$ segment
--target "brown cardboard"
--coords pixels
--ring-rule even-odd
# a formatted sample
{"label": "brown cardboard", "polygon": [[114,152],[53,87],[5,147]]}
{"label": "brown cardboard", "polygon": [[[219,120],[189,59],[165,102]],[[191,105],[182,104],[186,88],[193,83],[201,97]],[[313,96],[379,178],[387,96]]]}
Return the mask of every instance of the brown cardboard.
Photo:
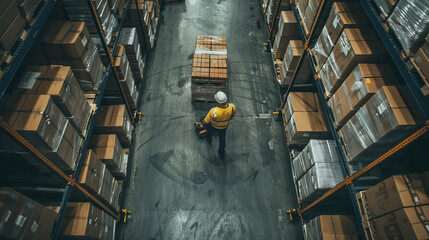
{"label": "brown cardboard", "polygon": [[291,92],[288,97],[287,100],[287,104],[285,104],[285,106],[283,110],[285,113],[286,118],[286,122],[288,122],[294,112],[316,112],[319,110],[318,109],[314,95],[314,93],[310,92]]}
{"label": "brown cardboard", "polygon": [[62,226],[61,225],[60,235],[64,236],[83,237],[89,237],[99,239],[100,233],[102,227],[101,223],[102,217],[102,211],[88,203],[76,203],[70,202],[67,206]]}
{"label": "brown cardboard", "polygon": [[429,204],[429,197],[425,190],[422,182],[418,174],[414,174],[410,175],[396,175],[389,178],[369,189],[364,192],[367,206],[366,206],[368,218],[363,220],[369,220],[404,207],[409,207],[423,204]]}
{"label": "brown cardboard", "polygon": [[429,214],[429,204],[424,206],[416,207],[403,208],[384,216],[375,219],[371,221],[374,234],[377,238],[382,240],[397,239],[417,240],[424,239],[429,239],[429,234],[427,230],[429,226],[427,225],[427,221]]}
{"label": "brown cardboard", "polygon": [[3,24],[0,24],[0,36],[1,36],[5,33],[8,28],[12,23],[15,18],[19,13],[19,11],[18,6],[16,1],[6,1],[0,5],[0,22]]}
{"label": "brown cardboard", "polygon": [[328,137],[328,133],[326,123],[323,116],[321,112],[295,112],[292,116],[287,124],[287,131],[289,144],[294,145],[306,145],[310,139],[323,139]]}
{"label": "brown cardboard", "polygon": [[102,176],[103,167],[103,163],[99,160],[94,152],[90,149],[86,152],[85,158],[82,167],[81,173],[77,182],[90,191],[94,193],[98,194],[102,182],[103,174]]}
{"label": "brown cardboard", "polygon": [[53,100],[67,118],[68,117],[71,123],[80,134],[85,130],[86,125],[90,112],[90,107],[80,87],[69,66],[54,65],[49,66],[31,66],[26,69],[19,83],[14,90],[15,93],[23,94],[42,95],[51,95]]}
{"label": "brown cardboard", "polygon": [[284,61],[286,61],[286,69],[289,70],[293,71],[297,68],[298,62],[300,58],[304,52],[304,50],[302,41],[298,40],[290,40],[286,50],[285,56],[283,60]]}
{"label": "brown cardboard", "polygon": [[[86,52],[87,47],[88,43],[92,41],[89,34],[84,22],[55,21],[48,22],[46,27],[46,31],[43,36],[43,41],[46,52],[51,61],[59,61],[67,59],[79,59],[83,57]],[[57,62],[61,64],[61,62]]]}
{"label": "brown cardboard", "polygon": [[292,11],[281,11],[279,23],[279,26],[277,35],[280,36],[299,36],[298,27],[294,14]]}
{"label": "brown cardboard", "polygon": [[419,68],[421,72],[426,78],[427,79],[429,79],[429,55],[425,54],[425,53],[422,48],[420,49],[419,49],[414,57],[414,60],[416,64]]}
{"label": "brown cardboard", "polygon": [[91,140],[91,147],[94,151],[99,159],[106,164],[107,168],[112,171],[119,171],[121,162],[121,157],[123,150],[120,144],[118,139],[115,134],[101,134],[99,135],[94,135]]}
{"label": "brown cardboard", "polygon": [[34,235],[39,226],[44,224],[43,220],[41,218],[42,213],[44,209],[44,208],[41,204],[37,203],[36,203],[34,208],[30,216],[26,221],[27,223],[25,228],[23,228],[22,232],[20,235],[19,239],[34,239]]}
{"label": "brown cardboard", "polygon": [[319,217],[321,233],[322,235],[322,239],[326,240],[333,239],[337,240],[341,239],[348,240],[355,240],[359,239],[356,230],[354,221],[352,216],[344,215],[321,215],[317,217]]}
{"label": "brown cardboard", "polygon": [[129,147],[131,143],[131,134],[133,128],[130,121],[128,113],[124,104],[119,105],[114,105],[102,106],[96,123],[95,128],[96,133],[105,134],[110,133],[114,133],[117,135],[120,142],[123,147]]}
{"label": "brown cardboard", "polygon": [[46,207],[43,207],[43,209],[38,223],[37,224],[37,228],[36,225],[31,225],[30,230],[31,231],[35,229],[35,230],[31,239],[35,240],[42,239],[50,239],[52,232],[54,224],[58,217],[58,214],[52,210]]}

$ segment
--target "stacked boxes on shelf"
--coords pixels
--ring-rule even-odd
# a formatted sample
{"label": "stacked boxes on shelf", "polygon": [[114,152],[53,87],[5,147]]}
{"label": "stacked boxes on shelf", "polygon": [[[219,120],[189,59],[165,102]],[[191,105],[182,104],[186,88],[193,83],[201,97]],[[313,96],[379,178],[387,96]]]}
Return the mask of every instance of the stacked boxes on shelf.
{"label": "stacked boxes on shelf", "polygon": [[136,28],[123,28],[121,31],[121,37],[119,40],[119,44],[124,46],[126,54],[128,59],[132,74],[137,86],[143,78],[144,60],[142,55],[141,48]]}
{"label": "stacked boxes on shelf", "polygon": [[393,239],[397,238],[406,239],[428,239],[429,237],[427,220],[429,215],[429,197],[427,193],[428,181],[428,173],[425,174],[395,175],[367,190],[357,194],[358,204],[362,218],[362,222],[367,239]]}
{"label": "stacked boxes on shelf", "polygon": [[[277,16],[275,16],[276,13],[276,6],[280,6],[277,10],[277,11],[281,11],[290,10],[291,4],[290,6],[290,1],[286,0],[264,0],[263,5],[263,9],[265,10],[265,14],[266,22],[268,26],[270,26],[277,20],[275,20]],[[276,24],[272,27],[274,28],[272,32],[275,33],[277,29],[277,28]]]}
{"label": "stacked boxes on shelf", "polygon": [[[67,14],[69,20],[77,22],[84,22],[88,30],[91,35],[92,40],[96,46],[103,61],[104,62],[108,61],[106,54],[103,49],[102,40],[100,39],[96,25],[97,24],[94,20],[90,9],[86,0],[63,0],[64,8]],[[92,0],[92,4],[94,5],[98,17],[104,34],[105,40],[108,44],[111,41],[113,34],[116,29],[118,25],[118,21],[116,18],[115,12],[112,12],[109,7],[114,5],[114,1],[104,0]],[[124,0],[119,0],[119,5],[123,5]]]}
{"label": "stacked boxes on shelf", "polygon": [[365,27],[370,25],[369,19],[365,17],[363,10],[359,3],[347,2],[334,2],[329,14],[328,18],[321,32],[315,45],[312,49],[312,52],[315,59],[316,60],[317,70],[320,70],[325,63],[327,59],[338,40],[344,29],[347,28]]}
{"label": "stacked boxes on shelf", "polygon": [[[75,163],[82,139],[65,116],[54,102],[53,98],[49,95],[16,95],[8,94],[3,97],[2,102],[2,116],[4,120],[31,144],[35,147],[59,168],[63,171],[71,171],[75,169]],[[8,145],[7,141],[5,144]]]}
{"label": "stacked boxes on shelf", "polygon": [[84,22],[53,21],[47,23],[46,30],[43,36],[43,46],[51,64],[59,64],[67,66],[70,66],[82,89],[91,91],[98,90],[105,69],[102,63],[96,47],[91,39]]}
{"label": "stacked boxes on shelf", "polygon": [[300,199],[303,201],[311,201],[322,195],[331,188],[335,186],[342,181],[343,177],[338,155],[335,146],[335,142],[332,140],[319,140],[311,139],[308,144],[298,156],[292,161],[293,171],[293,175],[298,187]]}
{"label": "stacked boxes on shelf", "polygon": [[90,203],[78,202],[70,202],[67,206],[60,232],[59,239],[74,239],[78,238],[87,239],[94,239],[113,240],[115,237],[116,220],[113,218],[105,212],[94,206]]}
{"label": "stacked boxes on shelf", "polygon": [[345,28],[340,35],[338,40],[324,65],[323,66],[320,71],[320,77],[324,85],[327,95],[330,96],[338,89],[345,79],[359,63],[374,63],[383,62],[386,57],[386,52],[375,31],[370,28]]}
{"label": "stacked boxes on shelf", "polygon": [[359,238],[358,234],[356,229],[354,220],[352,216],[344,215],[321,215],[311,220],[303,226],[305,239],[310,240],[318,240],[337,239],[358,240]]}
{"label": "stacked boxes on shelf", "polygon": [[300,34],[299,36],[298,26],[292,11],[281,11],[280,18],[278,26],[278,31],[273,44],[273,53],[275,58],[283,58],[284,56],[290,40],[300,40]]}
{"label": "stacked boxes on shelf", "polygon": [[390,65],[386,64],[359,64],[347,78],[338,90],[333,95],[329,100],[329,104],[331,107],[336,126],[342,126],[377,92],[380,87],[387,85],[393,85],[397,84],[395,73]]}
{"label": "stacked boxes on shelf", "polygon": [[0,235],[0,239],[50,239],[50,238],[55,221],[57,220],[58,214],[49,208],[44,206],[37,202],[9,188],[0,188],[0,220],[1,218]]}
{"label": "stacked boxes on shelf", "polygon": [[355,114],[339,131],[340,135],[343,139],[347,161],[352,162],[368,162],[374,160],[386,152],[411,134],[422,122],[419,110],[416,104],[405,86],[382,86]]}
{"label": "stacked boxes on shelf", "polygon": [[[301,40],[290,40],[288,45],[281,65],[280,72],[280,85],[284,86],[289,85],[292,78],[294,74],[300,58],[304,52],[303,44]],[[305,58],[302,63],[301,67],[297,74],[294,84],[306,84],[311,78],[312,72],[310,66],[310,62],[308,58]]]}
{"label": "stacked boxes on shelf", "polygon": [[[130,66],[125,50],[124,46],[121,45],[117,47],[116,56],[113,56],[113,66],[118,74],[119,80],[127,101],[131,109],[135,109],[137,106],[138,93]],[[122,103],[122,94],[120,90],[116,81],[116,78],[113,73],[108,80],[108,84],[105,91],[104,99],[113,102],[117,102]]]}
{"label": "stacked boxes on shelf", "polygon": [[[131,4],[129,16],[130,22],[130,26],[142,26],[142,32],[140,30],[141,28],[137,28],[140,41],[145,40],[145,45],[148,50],[154,47],[154,44],[159,15],[160,8],[158,1],[138,0],[136,5],[135,1],[132,1]],[[139,19],[141,15],[141,20]]]}
{"label": "stacked boxes on shelf", "polygon": [[221,91],[226,91],[227,73],[227,53],[226,36],[204,36],[198,35],[196,42],[196,48],[193,60],[191,79],[192,83],[191,88],[193,101],[205,101],[209,102],[214,101],[213,97],[216,92]]}
{"label": "stacked boxes on shelf", "polygon": [[305,92],[291,92],[288,96],[287,101],[282,111],[284,120],[286,124],[286,131],[288,139],[288,145],[297,146],[304,146],[312,139],[325,139],[329,136],[327,127],[321,108],[317,93]]}
{"label": "stacked boxes on shelf", "polygon": [[399,1],[400,0],[374,0],[375,5],[379,8],[380,12],[380,17],[385,20],[386,20],[389,15],[391,14],[394,8]]}
{"label": "stacked boxes on shelf", "polygon": [[[299,11],[302,20],[302,24],[306,35],[308,35],[310,31],[314,21],[317,12],[321,1],[319,0],[300,0],[299,2],[300,4],[298,5],[300,10]],[[305,6],[305,8],[301,9],[302,6]]]}

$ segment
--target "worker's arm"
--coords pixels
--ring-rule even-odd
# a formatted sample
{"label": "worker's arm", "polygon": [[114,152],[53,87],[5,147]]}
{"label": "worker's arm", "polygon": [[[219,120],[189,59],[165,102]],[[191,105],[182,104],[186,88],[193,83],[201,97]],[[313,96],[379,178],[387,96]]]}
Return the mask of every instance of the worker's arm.
{"label": "worker's arm", "polygon": [[206,116],[203,121],[203,124],[207,124],[211,123],[214,117],[213,112],[211,109]]}

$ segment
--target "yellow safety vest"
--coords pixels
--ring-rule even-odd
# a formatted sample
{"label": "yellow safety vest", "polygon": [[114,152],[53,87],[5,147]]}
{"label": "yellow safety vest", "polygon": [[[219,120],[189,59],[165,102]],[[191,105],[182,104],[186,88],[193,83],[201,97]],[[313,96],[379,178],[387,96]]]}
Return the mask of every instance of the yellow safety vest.
{"label": "yellow safety vest", "polygon": [[214,128],[219,129],[225,129],[228,127],[230,120],[234,117],[236,113],[236,109],[234,104],[230,103],[226,105],[228,106],[222,107],[218,106],[211,109],[208,113],[204,120],[205,123],[210,123]]}

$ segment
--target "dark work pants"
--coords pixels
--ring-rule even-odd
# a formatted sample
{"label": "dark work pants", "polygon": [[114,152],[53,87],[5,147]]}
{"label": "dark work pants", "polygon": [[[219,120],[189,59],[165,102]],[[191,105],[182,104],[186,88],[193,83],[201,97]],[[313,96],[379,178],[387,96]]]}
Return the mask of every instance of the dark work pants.
{"label": "dark work pants", "polygon": [[225,151],[226,141],[226,129],[217,129],[212,126],[209,124],[208,123],[207,130],[207,136],[206,134],[207,140],[210,144],[212,140],[213,131],[217,131],[219,135],[219,150],[220,152],[224,152]]}

